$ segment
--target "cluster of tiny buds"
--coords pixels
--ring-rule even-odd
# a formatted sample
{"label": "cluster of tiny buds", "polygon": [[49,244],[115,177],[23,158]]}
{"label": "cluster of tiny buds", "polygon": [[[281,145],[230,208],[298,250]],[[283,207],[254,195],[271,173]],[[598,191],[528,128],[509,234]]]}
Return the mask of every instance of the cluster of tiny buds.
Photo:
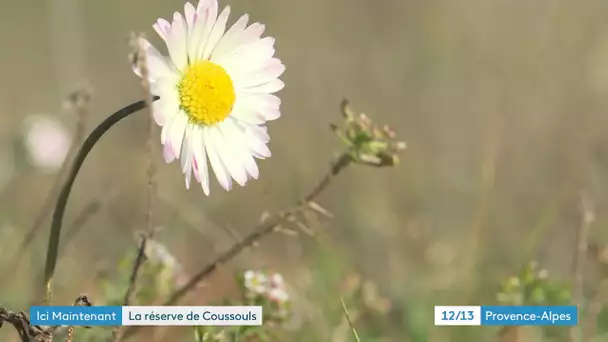
{"label": "cluster of tiny buds", "polygon": [[244,286],[248,292],[248,296],[262,296],[270,301],[280,305],[289,302],[289,296],[285,288],[284,280],[281,274],[277,273],[270,275],[266,275],[264,272],[249,270],[244,273]]}

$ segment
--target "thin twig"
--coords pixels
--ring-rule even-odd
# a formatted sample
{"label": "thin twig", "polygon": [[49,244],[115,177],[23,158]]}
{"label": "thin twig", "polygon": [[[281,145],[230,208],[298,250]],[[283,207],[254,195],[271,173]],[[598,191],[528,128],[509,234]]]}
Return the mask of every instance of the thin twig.
{"label": "thin twig", "polygon": [[[67,175],[72,160],[78,148],[83,141],[88,113],[87,107],[92,93],[85,87],[77,90],[68,96],[66,103],[66,107],[71,110],[77,115],[77,119],[73,141],[71,145],[57,177],[56,177],[51,189],[44,201],[43,205],[31,226],[23,238],[16,250],[15,254],[8,263],[8,268],[2,273],[7,274],[13,274],[17,269],[21,261],[43,226],[44,223],[52,209],[61,187]],[[11,279],[11,277],[3,277],[3,281]]]}
{"label": "thin twig", "polygon": [[172,305],[178,302],[186,293],[195,288],[198,283],[216,270],[218,266],[231,260],[248,247],[252,246],[256,242],[276,230],[276,228],[303,210],[308,208],[308,202],[312,201],[327,188],[334,176],[340,173],[344,168],[350,164],[350,156],[345,154],[341,156],[332,168],[329,174],[324,177],[308,196],[305,197],[302,204],[297,205],[291,209],[280,213],[260,224],[248,235],[241,241],[219,256],[212,262],[207,265],[198,273],[191,278],[189,282],[179,289],[174,292],[165,303],[165,305]]}
{"label": "thin twig", "polygon": [[[576,232],[576,242],[572,278],[572,304],[577,306],[580,313],[580,311],[583,300],[583,293],[585,260],[587,255],[589,229],[594,220],[594,212],[589,199],[584,194],[581,201],[581,222]],[[570,328],[570,341],[575,342],[580,341],[581,331],[580,326]]]}
{"label": "thin twig", "polygon": [[[279,213],[257,225],[245,238],[217,257],[211,262],[205,266],[197,273],[184,285],[171,294],[163,305],[168,306],[174,305],[192,290],[196,288],[199,283],[217,270],[219,266],[225,264],[233,259],[246,249],[252,246],[260,240],[265,237],[276,231],[278,227],[297,215],[298,213],[309,210],[309,203],[324,191],[331,182],[333,178],[342,172],[345,168],[351,164],[352,160],[350,155],[345,153],[339,157],[332,167],[330,171],[313,189],[303,200],[290,209]],[[127,328],[124,337],[127,338],[139,331],[139,327],[132,326]]]}
{"label": "thin twig", "polygon": [[[148,156],[147,185],[147,208],[145,222],[146,231],[143,235],[133,267],[129,285],[124,296],[123,305],[128,307],[132,297],[137,290],[139,277],[144,264],[146,260],[145,256],[147,241],[154,239],[155,230],[153,226],[152,213],[155,186],[154,182],[155,170],[155,166],[153,154],[154,148],[153,135],[154,123],[152,110],[152,98],[148,76],[149,72],[147,64],[145,50],[141,44],[139,36],[134,36],[131,43],[134,49],[133,61],[141,72],[142,86],[147,104],[149,113],[148,120],[148,134],[146,143],[146,147]],[[118,326],[113,331],[112,341],[119,342],[123,338],[124,330],[123,326]]]}
{"label": "thin twig", "polygon": [[354,326],[354,324],[349,314],[345,303],[343,298],[341,296],[341,302],[343,311],[346,318],[350,327],[350,329],[356,342],[360,342],[360,339],[358,335]]}

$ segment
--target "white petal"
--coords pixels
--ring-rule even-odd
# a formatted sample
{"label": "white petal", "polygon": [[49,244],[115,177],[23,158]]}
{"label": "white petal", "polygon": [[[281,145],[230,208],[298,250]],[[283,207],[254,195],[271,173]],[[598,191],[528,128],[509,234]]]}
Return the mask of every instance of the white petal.
{"label": "white petal", "polygon": [[220,40],[214,50],[210,59],[214,61],[214,56],[221,55],[236,48],[241,43],[240,39],[243,35],[244,30],[247,24],[249,18],[247,14],[245,14],[238,19],[232,26],[224,35]]}
{"label": "white petal", "polygon": [[225,145],[230,147],[236,155],[247,172],[250,177],[256,180],[259,176],[259,169],[248,148],[244,133],[241,129],[235,122],[234,119],[230,118],[218,125],[225,140],[229,137],[230,143]]}
{"label": "white petal", "polygon": [[239,34],[235,37],[235,41],[230,48],[223,48],[223,52],[212,55],[212,60],[218,64],[222,64],[230,60],[243,54],[243,50],[245,50],[249,45],[259,41],[261,36],[265,29],[265,25],[256,22],[252,24]]}
{"label": "white petal", "polygon": [[240,88],[238,90],[247,92],[252,93],[269,93],[269,94],[277,92],[283,89],[285,84],[284,83],[284,82],[279,79],[274,79],[266,83],[252,87]]}
{"label": "white petal", "polygon": [[207,144],[212,144],[217,152],[223,163],[223,164],[229,172],[232,177],[239,185],[244,186],[247,181],[247,174],[244,167],[237,157],[237,156],[231,146],[234,142],[230,139],[233,137],[223,135],[220,129],[216,126],[208,127],[209,135],[211,140],[207,141]]}
{"label": "white petal", "polygon": [[[218,7],[217,0],[209,0],[205,1],[200,1],[197,9],[198,17],[203,19],[200,25],[199,32],[195,31],[192,35],[198,40],[195,45],[196,50],[190,51],[193,55],[192,59],[201,59],[204,50],[217,19]],[[194,27],[199,25],[197,22]]]}
{"label": "white petal", "polygon": [[225,166],[223,164],[216,150],[211,141],[210,134],[210,128],[206,126],[203,130],[203,138],[205,141],[205,145],[208,157],[212,168],[215,174],[218,181],[223,188],[228,191],[232,189],[232,181]]}
{"label": "white petal", "polygon": [[244,130],[247,131],[247,134],[252,134],[255,138],[264,143],[268,143],[270,140],[270,136],[268,135],[266,126],[254,125],[242,125],[244,126]]}
{"label": "white petal", "polygon": [[252,87],[270,82],[270,81],[279,77],[285,70],[285,66],[277,59],[272,58],[270,64],[258,70],[239,77],[232,80],[236,85],[237,88],[245,88]]}
{"label": "white petal", "polygon": [[230,6],[226,6],[219,16],[213,28],[205,45],[201,58],[205,60],[209,59],[213,51],[224,34],[226,27],[227,20],[230,13]]}
{"label": "white petal", "polygon": [[241,92],[236,95],[240,101],[242,106],[255,113],[261,116],[268,121],[277,119],[280,115],[280,111],[279,109],[281,101],[277,96],[270,94],[254,94]]}
{"label": "white petal", "polygon": [[[180,158],[181,151],[186,127],[188,123],[188,119],[185,113],[180,112],[175,116],[169,125],[163,127],[163,131],[167,129],[166,137],[167,141],[170,145],[175,154],[176,158]],[[162,132],[161,137],[162,139]]]}
{"label": "white petal", "polygon": [[213,61],[223,66],[230,74],[234,78],[238,78],[249,73],[262,69],[275,62],[271,61],[274,51],[275,53],[274,44],[275,40],[271,37],[266,37],[248,44],[245,44],[236,49],[231,53],[218,56],[218,58]]}
{"label": "white petal", "polygon": [[193,126],[189,122],[186,126],[185,131],[182,151],[181,164],[182,171],[185,176],[186,188],[188,189],[190,188],[192,169],[193,159],[194,155],[193,151],[192,136]]}
{"label": "white petal", "polygon": [[168,51],[174,64],[179,70],[183,70],[188,64],[186,33],[187,34],[185,21],[182,16],[179,12],[174,12],[173,22],[171,28],[171,32],[167,40]]}
{"label": "white petal", "polygon": [[176,94],[172,94],[177,92],[171,90],[169,91],[163,91],[164,84],[159,84],[161,85],[157,85],[157,89],[159,90],[157,94],[160,95],[160,99],[152,103],[154,118],[157,124],[162,127],[166,125],[179,111],[179,101]]}
{"label": "white petal", "polygon": [[203,130],[200,126],[196,126],[196,128],[193,133],[192,141],[194,153],[195,168],[195,172],[198,174],[197,179],[201,184],[204,193],[208,196],[210,192],[209,174],[206,154],[205,145],[205,140],[203,137]]}
{"label": "white petal", "polygon": [[[269,158],[271,155],[271,153],[265,142],[250,130],[245,130],[245,140],[250,150],[254,157],[261,159]],[[247,125],[241,125],[246,126]]]}
{"label": "white petal", "polygon": [[230,116],[250,124],[256,125],[260,124],[264,124],[266,121],[262,115],[243,105],[243,101],[239,103],[238,98],[233,108],[232,112]]}

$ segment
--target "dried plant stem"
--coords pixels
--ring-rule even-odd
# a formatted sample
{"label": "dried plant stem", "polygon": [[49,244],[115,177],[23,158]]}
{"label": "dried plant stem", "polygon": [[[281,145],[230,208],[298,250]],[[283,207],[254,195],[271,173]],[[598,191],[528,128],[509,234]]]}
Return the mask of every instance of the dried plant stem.
{"label": "dried plant stem", "polygon": [[[142,86],[149,110],[148,123],[148,134],[146,143],[146,147],[148,156],[147,185],[147,207],[145,221],[146,232],[143,235],[132,270],[130,281],[124,296],[123,306],[128,306],[131,302],[131,298],[136,292],[141,271],[146,260],[146,246],[148,241],[154,239],[155,231],[152,220],[154,193],[155,185],[154,181],[155,171],[155,165],[153,156],[154,146],[153,134],[154,124],[152,109],[152,98],[150,92],[150,85],[148,79],[148,70],[145,51],[141,45],[138,37],[133,37],[132,44],[135,52],[134,61],[141,73],[142,82]],[[119,342],[123,338],[124,332],[124,327],[118,326],[113,330],[112,339],[115,342]]]}
{"label": "dried plant stem", "polygon": [[354,324],[349,314],[345,303],[343,298],[341,298],[341,301],[343,312],[345,316],[350,327],[350,329],[353,335],[353,337],[356,342],[360,342],[360,339],[356,330],[354,326]]}
{"label": "dried plant stem", "polygon": [[[580,311],[583,300],[584,270],[585,260],[588,248],[588,238],[590,227],[594,220],[594,213],[590,203],[587,197],[583,196],[581,203],[581,223],[578,227],[576,233],[574,259],[572,277],[572,304],[577,306],[580,313]],[[575,326],[570,329],[570,341],[575,342],[580,341],[581,334],[581,330],[579,326]]]}
{"label": "dried plant stem", "polygon": [[0,307],[0,327],[2,327],[3,323],[8,323],[12,325],[18,333],[21,342],[50,342],[51,340],[50,336],[47,331],[39,327],[31,325],[27,313],[23,312],[13,312]]}
{"label": "dried plant stem", "polygon": [[[351,164],[352,160],[351,156],[345,153],[339,157],[333,165],[330,171],[313,189],[300,203],[289,209],[278,213],[258,225],[243,239],[235,244],[229,249],[215,258],[215,259],[206,265],[185,284],[170,295],[163,305],[167,306],[174,305],[192,290],[196,288],[199,283],[213,273],[221,265],[225,264],[233,259],[246,249],[252,246],[265,237],[276,231],[280,225],[287,222],[299,213],[309,209],[309,204],[328,187],[334,177],[341,173],[345,168]],[[130,337],[139,330],[139,327],[129,327],[126,331],[124,337]]]}
{"label": "dried plant stem", "polygon": [[75,181],[76,177],[86,158],[94,146],[108,130],[121,120],[138,111],[146,107],[147,101],[143,100],[131,104],[119,110],[105,119],[87,138],[82,145],[76,156],[72,165],[66,181],[61,190],[56,204],[52,219],[51,228],[48,244],[45,268],[44,283],[44,304],[49,305],[52,299],[53,281],[57,260],[62,224],[63,218],[71,190]]}
{"label": "dried plant stem", "polygon": [[341,172],[345,167],[349,165],[351,160],[349,156],[345,154],[339,158],[332,168],[330,172],[305,198],[302,204],[297,205],[291,209],[277,214],[273,217],[260,224],[248,235],[241,241],[237,243],[231,248],[219,256],[213,261],[204,267],[183,286],[170,295],[164,305],[173,305],[186,295],[190,290],[194,289],[199,282],[211,274],[221,265],[233,259],[243,251],[274,231],[282,224],[298,213],[308,208],[308,204],[327,188],[333,178]]}

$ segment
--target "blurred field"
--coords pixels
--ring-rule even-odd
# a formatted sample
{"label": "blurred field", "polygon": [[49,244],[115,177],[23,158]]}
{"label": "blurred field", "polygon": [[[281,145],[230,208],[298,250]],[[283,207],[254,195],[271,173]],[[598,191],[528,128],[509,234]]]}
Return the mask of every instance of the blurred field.
{"label": "blurred field", "polygon": [[[187,301],[202,306],[234,293],[232,272],[263,267],[284,273],[302,316],[293,323],[287,341],[341,341],[334,331],[341,325],[340,283],[353,272],[377,284],[380,293],[392,303],[387,315],[364,315],[357,323],[362,341],[493,341],[496,328],[432,328],[432,304],[494,304],[500,281],[517,272],[528,260],[537,260],[556,279],[571,281],[577,229],[581,226],[581,198],[585,194],[594,206],[595,220],[590,229],[590,243],[600,245],[608,243],[608,1],[360,0],[235,0],[219,4],[233,7],[232,20],[244,13],[268,26],[265,34],[276,37],[277,55],[287,67],[281,119],[270,124],[272,159],[260,162],[261,179],[227,193],[214,184],[208,198],[196,187],[187,192],[178,165],[163,163],[158,142],[156,148],[158,194],[154,206],[154,223],[162,229],[157,236],[183,265],[186,273],[193,272],[234,242],[226,226],[243,236],[259,219],[262,211],[274,212],[301,198],[324,173],[341,146],[327,125],[340,120],[339,101],[344,97],[379,123],[391,124],[408,146],[397,168],[379,169],[356,166],[348,170],[317,201],[336,216],[333,220],[321,220],[319,228],[328,238],[272,236],[206,281]],[[0,40],[4,42],[0,60],[0,170],[0,260],[9,260],[41,208],[56,176],[28,165],[21,143],[25,117],[43,112],[57,117],[73,130],[76,119],[60,107],[68,93],[84,81],[95,89],[87,119],[87,132],[110,113],[142,97],[139,82],[129,69],[129,33],[143,31],[158,44],[151,22],[183,8],[180,0],[83,1],[48,0],[39,2],[0,1]],[[98,276],[111,271],[128,251],[136,250],[135,233],[144,228],[146,193],[146,118],[143,112],[120,123],[95,148],[77,180],[65,220],[70,223],[90,201],[102,201],[101,212],[91,217],[66,249],[58,267],[55,304],[71,304],[78,294],[99,295]],[[11,279],[0,290],[0,303],[14,310],[24,309],[40,296],[40,282],[35,277],[43,269],[48,223],[14,273],[0,275]],[[605,274],[592,256],[585,265],[585,293],[590,297]],[[158,338],[163,341],[192,341],[190,332],[174,328]],[[599,324],[597,342],[607,338],[608,324]],[[11,329],[0,329],[1,341],[10,341]]]}

